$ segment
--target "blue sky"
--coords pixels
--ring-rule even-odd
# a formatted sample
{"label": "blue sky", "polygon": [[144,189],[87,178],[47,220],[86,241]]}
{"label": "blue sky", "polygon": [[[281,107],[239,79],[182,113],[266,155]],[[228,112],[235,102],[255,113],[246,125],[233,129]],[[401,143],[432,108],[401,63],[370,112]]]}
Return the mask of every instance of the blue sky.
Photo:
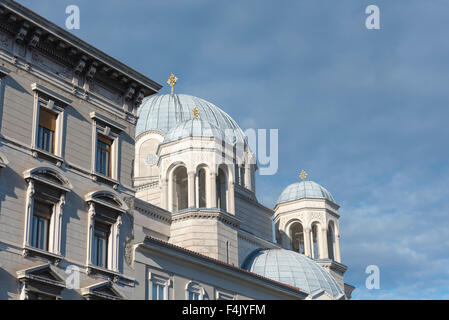
{"label": "blue sky", "polygon": [[[305,169],[311,179],[327,187],[341,207],[342,260],[349,268],[345,280],[357,287],[354,299],[449,299],[449,151],[447,142],[449,137],[449,41],[447,36],[449,3],[444,0],[351,1],[313,0],[303,1],[235,0],[221,1],[199,0],[160,0],[32,1],[20,0],[23,4],[64,28],[66,5],[77,4],[81,11],[81,29],[73,31],[76,35],[162,84],[172,72],[180,78],[175,91],[199,96],[219,106],[233,117],[243,128],[279,128],[279,169],[276,175],[258,177],[257,190],[259,200],[271,208],[284,187],[298,180],[299,170]],[[366,30],[365,25],[365,7],[374,3],[380,7],[381,30]],[[380,290],[365,289],[365,267],[372,264],[378,265],[381,273]],[[166,85],[160,92],[168,93]]]}

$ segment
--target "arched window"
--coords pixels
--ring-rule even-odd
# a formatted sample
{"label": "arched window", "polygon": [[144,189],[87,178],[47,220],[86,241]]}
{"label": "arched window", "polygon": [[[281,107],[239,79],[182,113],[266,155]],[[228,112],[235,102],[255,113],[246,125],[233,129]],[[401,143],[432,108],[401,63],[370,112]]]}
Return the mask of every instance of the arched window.
{"label": "arched window", "polygon": [[206,170],[203,168],[201,168],[198,172],[198,207],[201,208],[205,208],[206,206]]}
{"label": "arched window", "polygon": [[185,209],[188,207],[188,186],[187,169],[182,166],[174,170],[173,176],[173,211]]}
{"label": "arched window", "polygon": [[216,180],[216,186],[217,194],[216,192],[217,198],[217,207],[221,209],[226,211],[227,209],[227,196],[228,188],[226,176],[225,172],[220,167],[218,174],[218,176]]}
{"label": "arched window", "polygon": [[332,222],[330,222],[328,228],[327,234],[328,248],[328,253],[329,259],[334,260],[334,254],[335,236],[334,227]]}
{"label": "arched window", "polygon": [[302,254],[306,253],[305,252],[304,241],[304,233],[303,226],[298,222],[294,222],[290,229],[290,232],[292,247],[293,250]]}
{"label": "arched window", "polygon": [[202,300],[204,299],[205,291],[203,287],[199,284],[195,282],[191,282],[187,284],[186,289],[186,299],[189,300]]}
{"label": "arched window", "polygon": [[319,225],[315,224],[313,225],[312,226],[311,232],[312,242],[312,258],[317,259],[319,258],[319,252],[318,233],[318,226]]}

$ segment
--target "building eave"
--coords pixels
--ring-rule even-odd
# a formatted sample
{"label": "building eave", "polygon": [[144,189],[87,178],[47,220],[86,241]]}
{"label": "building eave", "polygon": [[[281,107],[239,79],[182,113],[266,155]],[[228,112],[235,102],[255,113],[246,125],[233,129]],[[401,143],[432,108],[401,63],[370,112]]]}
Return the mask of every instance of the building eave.
{"label": "building eave", "polygon": [[146,96],[156,93],[162,88],[162,85],[147,77],[114,58],[110,56],[67,31],[18,3],[12,0],[1,0],[0,5],[29,23],[63,41],[70,46],[77,49],[81,53],[85,54],[91,59],[99,62],[121,73],[145,89]]}

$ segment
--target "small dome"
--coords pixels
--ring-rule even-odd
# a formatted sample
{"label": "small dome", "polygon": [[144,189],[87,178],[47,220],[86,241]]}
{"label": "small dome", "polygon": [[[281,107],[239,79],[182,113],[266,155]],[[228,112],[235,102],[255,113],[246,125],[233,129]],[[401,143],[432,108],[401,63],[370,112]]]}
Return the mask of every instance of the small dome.
{"label": "small dome", "polygon": [[223,131],[216,126],[206,121],[202,120],[198,118],[194,118],[180,123],[170,130],[166,135],[163,142],[164,143],[170,142],[187,137],[214,137],[224,141],[225,137]]}
{"label": "small dome", "polygon": [[303,181],[289,185],[287,188],[286,187],[279,197],[277,202],[278,204],[291,201],[305,198],[309,198],[326,199],[335,202],[330,192],[320,185],[312,181]]}
{"label": "small dome", "polygon": [[138,119],[136,127],[136,137],[141,134],[147,131],[154,130],[158,131],[165,135],[172,129],[179,124],[187,120],[193,119],[192,110],[196,107],[199,112],[198,118],[214,125],[230,136],[235,136],[237,141],[244,143],[245,139],[244,133],[235,121],[226,113],[218,107],[211,103],[198,97],[182,94],[166,94],[151,96],[145,99],[138,111]]}
{"label": "small dome", "polygon": [[266,249],[256,251],[248,256],[243,266],[247,270],[268,278],[296,287],[309,294],[315,294],[324,290],[338,300],[345,294],[335,279],[321,266],[318,263],[302,254],[290,250],[282,249]]}

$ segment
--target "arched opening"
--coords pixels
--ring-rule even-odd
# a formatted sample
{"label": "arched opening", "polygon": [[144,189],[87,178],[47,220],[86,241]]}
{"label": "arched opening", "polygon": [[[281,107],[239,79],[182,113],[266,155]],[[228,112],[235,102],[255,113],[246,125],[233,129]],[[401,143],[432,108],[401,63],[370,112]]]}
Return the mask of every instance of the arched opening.
{"label": "arched opening", "polygon": [[293,223],[290,229],[290,234],[292,249],[293,250],[302,254],[306,253],[305,252],[304,239],[304,230],[302,224],[298,222],[294,222],[296,223]]}
{"label": "arched opening", "polygon": [[228,190],[227,177],[223,169],[219,167],[218,174],[216,181],[216,187],[217,193],[216,191],[217,201],[217,207],[225,211],[227,210],[227,196]]}
{"label": "arched opening", "polygon": [[318,233],[318,226],[317,224],[313,224],[311,229],[312,247],[312,258],[317,259],[319,258],[319,252]]}
{"label": "arched opening", "polygon": [[173,211],[176,211],[188,208],[188,184],[187,169],[181,165],[180,167],[176,168],[173,174]]}
{"label": "arched opening", "polygon": [[334,253],[335,239],[335,235],[333,222],[330,222],[328,228],[327,234],[328,248],[328,253],[329,259],[334,260],[335,258]]}
{"label": "arched opening", "polygon": [[201,168],[198,172],[198,207],[201,208],[205,208],[206,206],[206,170],[203,168]]}

